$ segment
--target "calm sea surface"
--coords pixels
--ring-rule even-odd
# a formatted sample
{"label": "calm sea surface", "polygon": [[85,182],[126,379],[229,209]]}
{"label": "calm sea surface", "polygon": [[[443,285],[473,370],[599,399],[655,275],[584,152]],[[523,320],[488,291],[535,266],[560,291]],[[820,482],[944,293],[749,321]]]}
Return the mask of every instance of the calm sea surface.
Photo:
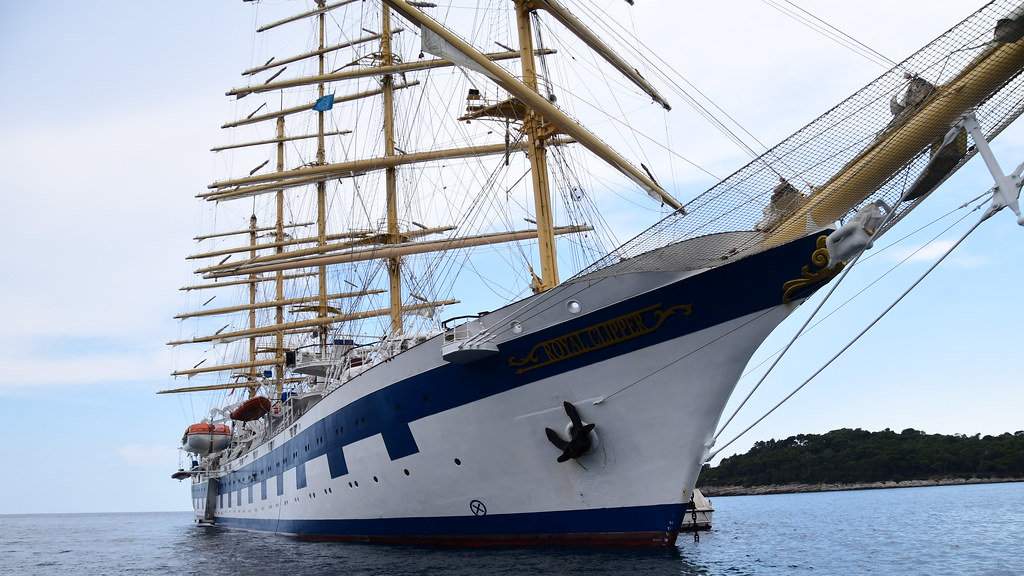
{"label": "calm sea surface", "polygon": [[242,574],[307,575],[409,574],[495,576],[510,574],[735,574],[1024,574],[1024,483],[806,494],[715,498],[714,529],[695,542],[690,535],[682,535],[676,550],[635,552],[607,551],[515,550],[460,551],[329,543],[307,543],[284,537],[193,527],[188,513],[0,516],[0,574],[98,575],[103,574],[191,574],[207,576]]}

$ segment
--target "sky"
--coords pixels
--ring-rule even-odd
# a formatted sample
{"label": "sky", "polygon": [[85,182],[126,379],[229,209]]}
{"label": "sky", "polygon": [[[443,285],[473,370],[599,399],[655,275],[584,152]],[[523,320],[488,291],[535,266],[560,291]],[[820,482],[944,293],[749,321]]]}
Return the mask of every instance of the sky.
{"label": "sky", "polygon": [[[223,96],[255,58],[253,6],[233,0],[172,2],[99,0],[92,2],[0,2],[0,70],[7,86],[0,94],[4,133],[0,141],[0,188],[6,211],[7,247],[0,251],[0,296],[8,304],[0,331],[0,431],[0,459],[15,471],[0,476],[0,513],[184,510],[189,506],[188,486],[169,480],[179,461],[177,446],[182,429],[205,411],[202,398],[155,396],[154,391],[176,384],[167,374],[186,363],[164,344],[183,330],[171,317],[184,306],[178,290],[191,271],[184,259],[205,216],[193,194],[208,182],[226,176],[225,166],[206,150],[223,139],[220,123],[238,115],[236,104]],[[1018,412],[1024,398],[1015,335],[1024,233],[1005,212],[985,224],[908,298],[821,377],[723,454],[746,451],[753,441],[845,427],[917,429],[938,433],[995,434],[1024,428]],[[779,141],[884,70],[801,26],[757,0],[721,3],[638,0],[632,10],[617,0],[598,3],[630,18],[628,23],[655,50],[764,143]],[[952,219],[944,220],[886,250],[881,248],[983,192],[992,182],[977,158],[880,243],[871,258],[856,268],[825,307],[827,313],[902,260],[907,261],[799,341],[722,438],[755,419],[813,371],[905,289],[977,217],[976,213],[926,246]],[[967,15],[978,2],[924,0],[848,3],[806,0],[802,5],[897,61]],[[723,177],[750,159],[683,105],[676,105],[669,123],[674,150]],[[810,308],[805,305],[758,351],[735,396],[743,396],[758,376],[755,366],[787,341]],[[609,219],[622,239],[657,218],[656,210],[633,210],[630,204],[613,205]],[[993,144],[1005,167],[1024,161],[1024,130],[1018,122]],[[705,175],[681,168],[667,179],[678,196],[689,199],[714,183]],[[264,2],[267,11],[300,12],[306,1]],[[595,121],[594,131],[614,139],[615,126]],[[488,270],[486,251],[473,261]],[[455,0],[454,8],[470,6],[471,0]]]}

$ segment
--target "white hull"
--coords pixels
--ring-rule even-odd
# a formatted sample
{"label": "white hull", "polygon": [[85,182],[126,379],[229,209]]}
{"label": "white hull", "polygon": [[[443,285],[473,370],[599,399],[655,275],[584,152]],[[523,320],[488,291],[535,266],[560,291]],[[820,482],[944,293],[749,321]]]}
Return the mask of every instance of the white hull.
{"label": "white hull", "polygon": [[[331,480],[326,455],[306,462],[307,489],[296,490],[295,469],[284,472],[283,496],[248,502],[247,487],[235,491],[242,505],[218,509],[217,517],[304,519],[465,516],[473,499],[484,501],[490,514],[589,508],[680,504],[688,500],[708,443],[741,370],[762,340],[788,313],[788,306],[780,306],[759,318],[743,317],[701,332],[543,380],[412,423],[420,452],[392,462],[379,435],[343,447],[350,473]],[[562,431],[568,422],[562,407],[563,399],[575,403],[586,421],[596,423],[597,446],[577,464],[556,462],[557,451],[544,437],[545,426]],[[693,355],[598,404],[592,403],[688,354]],[[330,411],[337,395],[331,395],[302,420],[316,419],[315,412]],[[268,479],[268,493],[276,494],[276,477]]]}
{"label": "white hull", "polygon": [[[342,437],[349,433],[336,417],[374,395],[447,365],[441,358],[442,338],[435,338],[367,371],[324,398],[281,435],[232,462],[221,482],[211,515],[205,508],[204,478],[199,478],[193,491],[197,517],[214,516],[220,525],[311,537],[363,540],[495,543],[569,538],[578,541],[617,539],[636,545],[673,543],[720,415],[746,363],[763,340],[793,310],[793,303],[770,306],[682,335],[582,365],[408,421],[413,450],[395,457],[401,443],[387,439],[391,427],[303,460],[303,451],[317,452],[332,434]],[[596,424],[594,449],[577,461],[556,463],[559,452],[545,437],[546,426],[567,435],[563,401],[574,403],[585,421]],[[571,296],[587,303],[603,296],[613,302],[622,300],[619,290],[636,290],[636,277],[572,288]],[[455,393],[487,386],[488,371],[477,381],[444,382]],[[391,408],[381,403],[365,418],[348,421],[351,427],[374,426],[372,419]],[[639,275],[660,285],[678,285],[687,275]],[[561,320],[537,314],[540,327],[549,328]],[[288,447],[280,468],[272,461],[285,441]],[[564,314],[563,306],[548,306],[544,315]],[[485,317],[505,321],[507,309]],[[328,453],[338,458],[333,473]],[[697,313],[676,322],[697,321]]]}

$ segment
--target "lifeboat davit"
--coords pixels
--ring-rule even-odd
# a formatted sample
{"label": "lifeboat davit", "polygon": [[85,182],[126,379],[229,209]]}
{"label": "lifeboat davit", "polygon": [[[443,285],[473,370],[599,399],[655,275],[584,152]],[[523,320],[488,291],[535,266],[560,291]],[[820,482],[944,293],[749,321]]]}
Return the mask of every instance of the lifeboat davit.
{"label": "lifeboat davit", "polygon": [[232,431],[230,427],[225,424],[216,424],[203,422],[191,425],[186,430],[182,440],[183,448],[188,452],[203,455],[207,455],[224,450],[230,444]]}
{"label": "lifeboat davit", "polygon": [[271,408],[271,402],[268,398],[261,396],[257,396],[247,400],[230,412],[230,416],[232,420],[246,422],[256,420],[267,414]]}

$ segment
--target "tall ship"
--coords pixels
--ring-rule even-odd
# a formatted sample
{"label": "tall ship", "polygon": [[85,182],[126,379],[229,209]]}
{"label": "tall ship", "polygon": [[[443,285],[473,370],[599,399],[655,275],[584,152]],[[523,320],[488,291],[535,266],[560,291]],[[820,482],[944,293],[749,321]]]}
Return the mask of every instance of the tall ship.
{"label": "tall ship", "polygon": [[[180,438],[185,462],[173,477],[189,481],[197,523],[313,539],[455,545],[564,545],[673,546],[691,504],[698,474],[715,449],[724,409],[754,351],[799,305],[838,276],[976,154],[982,155],[994,178],[986,217],[1007,207],[1016,212],[1021,169],[1004,175],[987,145],[1024,111],[1024,2],[993,0],[860,90],[705,192],[683,202],[672,190],[676,181],[666,159],[680,160],[668,145],[663,156],[627,158],[640,142],[658,141],[640,115],[664,119],[690,92],[639,39],[587,0],[496,0],[448,6],[409,0],[316,0],[288,15],[261,12],[296,4],[251,5],[258,25],[252,63],[229,95],[238,115],[223,126],[229,140],[212,149],[225,176],[197,194],[207,207],[194,254],[198,279],[183,288],[192,309],[182,313],[176,375],[189,383],[161,393],[184,394],[201,415]],[[654,224],[623,244],[614,235],[642,218]],[[587,128],[579,119],[586,105],[608,120]]]}

